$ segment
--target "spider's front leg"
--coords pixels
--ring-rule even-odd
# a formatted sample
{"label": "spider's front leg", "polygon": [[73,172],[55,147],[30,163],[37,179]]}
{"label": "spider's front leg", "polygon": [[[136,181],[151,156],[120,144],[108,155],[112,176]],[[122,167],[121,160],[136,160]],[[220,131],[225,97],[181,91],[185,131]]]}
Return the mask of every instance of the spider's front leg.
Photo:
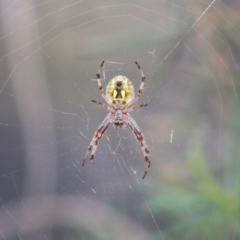
{"label": "spider's front leg", "polygon": [[107,115],[107,116],[100,125],[95,132],[92,140],[86,152],[84,159],[82,163],[82,166],[84,166],[85,161],[86,161],[89,154],[91,151],[91,154],[90,159],[93,164],[95,163],[94,161],[94,157],[97,149],[98,143],[101,139],[103,135],[107,129],[110,123],[110,114]]}
{"label": "spider's front leg", "polygon": [[103,67],[105,61],[102,61],[101,65],[99,67],[96,75],[97,77],[97,81],[99,90],[101,95],[105,101],[109,104],[110,104],[110,102],[108,98],[107,98],[102,86],[100,76],[101,71]]}
{"label": "spider's front leg", "polygon": [[139,64],[137,63],[139,62],[135,62],[135,63],[137,66],[139,70],[141,77],[141,81],[137,95],[132,100],[127,103],[127,106],[129,106],[136,102],[140,97],[143,91],[143,89],[145,81],[145,76]]}
{"label": "spider's front leg", "polygon": [[143,154],[145,158],[146,165],[144,174],[142,178],[143,180],[146,177],[148,170],[150,167],[150,160],[149,151],[147,145],[145,141],[144,135],[142,133],[140,129],[134,120],[129,114],[128,116],[128,123],[131,129],[135,135],[138,141],[140,141]]}

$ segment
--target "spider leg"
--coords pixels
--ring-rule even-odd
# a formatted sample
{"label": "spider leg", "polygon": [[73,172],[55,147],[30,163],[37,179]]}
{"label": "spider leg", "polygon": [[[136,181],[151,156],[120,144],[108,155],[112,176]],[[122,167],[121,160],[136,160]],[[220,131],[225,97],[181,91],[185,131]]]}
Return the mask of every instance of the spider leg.
{"label": "spider leg", "polygon": [[109,109],[109,106],[108,105],[101,102],[99,102],[95,100],[91,100],[92,102],[96,104],[105,108]]}
{"label": "spider leg", "polygon": [[106,96],[101,83],[100,74],[103,67],[105,61],[103,61],[99,67],[96,75],[97,77],[98,87],[101,95],[105,101],[109,104],[110,104],[110,102],[108,98]]}
{"label": "spider leg", "polygon": [[90,145],[89,145],[85,155],[84,158],[83,163],[82,161],[82,166],[84,166],[85,161],[86,161],[89,154],[92,151],[90,158],[91,161],[94,165],[94,156],[97,149],[98,143],[101,139],[103,135],[107,129],[110,123],[109,116],[110,118],[110,114],[107,115],[107,116],[99,126],[95,132],[91,142],[90,141]]}
{"label": "spider leg", "polygon": [[148,105],[147,103],[145,104],[136,105],[126,110],[129,112],[131,112],[140,108]]}
{"label": "spider leg", "polygon": [[143,179],[145,178],[149,168],[150,168],[150,164],[149,151],[146,143],[145,140],[144,136],[137,124],[132,117],[128,114],[128,123],[131,129],[135,135],[138,141],[140,142],[143,154],[145,158],[146,164],[145,170],[144,174],[142,178]]}
{"label": "spider leg", "polygon": [[141,81],[139,89],[137,95],[126,105],[129,106],[136,102],[140,97],[142,93],[144,85],[145,80],[145,76],[139,64],[137,63],[139,62],[135,62],[135,63],[137,66],[141,75],[142,81]]}

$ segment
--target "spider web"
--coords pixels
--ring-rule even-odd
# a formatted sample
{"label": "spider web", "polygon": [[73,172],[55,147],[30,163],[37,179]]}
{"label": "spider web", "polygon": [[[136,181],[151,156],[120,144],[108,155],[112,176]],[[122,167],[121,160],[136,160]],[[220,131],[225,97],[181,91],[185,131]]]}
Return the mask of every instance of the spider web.
{"label": "spider web", "polygon": [[[238,170],[239,166],[239,91],[239,65],[240,55],[239,42],[240,30],[238,25],[240,5],[238,0],[174,1],[118,1],[34,0],[1,0],[0,48],[0,67],[1,71],[0,96],[1,165],[0,170],[0,239],[183,239],[236,239],[240,238],[238,214],[239,190]],[[110,79],[117,75],[124,75],[132,81],[136,92],[142,79],[134,63],[138,61],[146,77],[143,93],[138,103],[148,103],[148,106],[131,113],[144,135],[150,151],[151,166],[145,179],[141,179],[146,167],[140,145],[129,128],[115,130],[111,124],[99,144],[95,157],[96,165],[86,161],[85,166],[81,166],[84,155],[95,131],[107,114],[107,110],[91,103],[92,99],[103,102],[96,81],[96,72],[103,59],[105,63],[101,76],[104,89]],[[224,229],[220,223],[226,221],[229,225]],[[233,206],[233,210],[227,210],[226,203]],[[200,213],[198,221],[190,223]]]}

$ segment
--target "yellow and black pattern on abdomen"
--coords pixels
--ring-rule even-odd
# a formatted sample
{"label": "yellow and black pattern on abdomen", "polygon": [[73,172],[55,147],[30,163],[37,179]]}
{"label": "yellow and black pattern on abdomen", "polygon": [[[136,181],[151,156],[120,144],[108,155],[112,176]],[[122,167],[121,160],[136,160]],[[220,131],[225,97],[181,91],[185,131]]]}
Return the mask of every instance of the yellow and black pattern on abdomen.
{"label": "yellow and black pattern on abdomen", "polygon": [[[122,103],[127,103],[133,99],[135,94],[134,92],[134,88],[132,83],[129,79],[124,76],[116,76],[109,82],[106,88],[106,94],[110,101],[112,102],[119,101]],[[117,86],[117,82],[121,82],[122,84],[122,86],[120,90]]]}

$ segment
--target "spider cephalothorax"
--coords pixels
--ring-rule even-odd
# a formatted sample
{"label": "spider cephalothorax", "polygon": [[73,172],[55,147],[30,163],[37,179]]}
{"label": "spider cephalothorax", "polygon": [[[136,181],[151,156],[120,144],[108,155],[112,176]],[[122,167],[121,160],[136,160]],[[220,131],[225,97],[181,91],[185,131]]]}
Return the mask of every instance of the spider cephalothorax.
{"label": "spider cephalothorax", "polygon": [[129,113],[137,109],[148,105],[146,104],[142,104],[128,107],[137,101],[141,95],[143,89],[145,77],[143,72],[139,64],[135,62],[140,72],[142,79],[137,95],[135,96],[133,84],[129,79],[124,76],[119,75],[113,78],[108,84],[106,88],[106,95],[101,84],[100,73],[104,63],[103,61],[98,70],[97,75],[97,79],[99,90],[103,98],[107,104],[106,104],[93,100],[91,101],[103,107],[107,108],[109,112],[107,116],[100,125],[96,131],[92,140],[85,155],[82,165],[83,166],[90,152],[91,152],[90,161],[95,164],[94,157],[97,147],[99,141],[107,129],[110,123],[112,123],[114,127],[124,128],[128,124],[138,140],[140,141],[144,157],[146,162],[146,167],[143,177],[144,179],[150,166],[149,151],[147,146],[143,135],[140,129]]}

